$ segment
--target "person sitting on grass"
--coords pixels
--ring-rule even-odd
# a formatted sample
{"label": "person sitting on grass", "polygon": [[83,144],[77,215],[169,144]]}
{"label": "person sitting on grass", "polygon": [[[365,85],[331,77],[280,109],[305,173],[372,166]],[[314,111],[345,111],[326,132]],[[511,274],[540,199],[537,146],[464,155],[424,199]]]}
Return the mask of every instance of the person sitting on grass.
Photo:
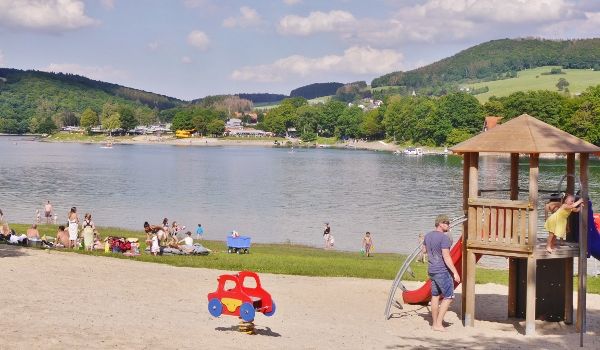
{"label": "person sitting on grass", "polygon": [[58,228],[56,239],[54,245],[54,247],[61,248],[71,248],[71,241],[70,241],[68,232],[65,230],[65,226],[61,224]]}
{"label": "person sitting on grass", "polygon": [[8,223],[4,222],[6,223],[3,223],[1,228],[0,231],[0,240],[7,241],[7,242],[10,241],[10,238],[12,234],[11,228],[10,230]]}
{"label": "person sitting on grass", "polygon": [[188,253],[188,254],[194,251],[194,245],[193,239],[191,236],[192,233],[189,231],[185,234],[187,235],[184,239],[179,241],[178,243],[184,242],[186,244],[182,246],[180,246],[180,248],[184,253]]}
{"label": "person sitting on grass", "polygon": [[34,240],[32,241],[39,240],[40,240],[40,236],[39,232],[37,228],[37,224],[33,223],[31,227],[27,229],[26,233],[28,240]]}

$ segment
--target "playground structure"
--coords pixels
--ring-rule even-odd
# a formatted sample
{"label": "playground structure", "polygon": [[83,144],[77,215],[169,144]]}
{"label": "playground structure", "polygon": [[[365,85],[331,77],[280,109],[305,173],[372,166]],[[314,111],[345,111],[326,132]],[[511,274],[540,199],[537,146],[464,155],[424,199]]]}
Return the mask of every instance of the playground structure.
{"label": "playground structure", "polygon": [[242,321],[239,326],[239,330],[250,334],[254,334],[254,320],[256,312],[260,312],[267,316],[271,316],[275,314],[276,306],[270,294],[262,288],[259,276],[255,272],[249,271],[242,271],[235,275],[225,274],[218,277],[218,285],[216,291],[208,294],[208,311],[212,316],[217,317],[224,315],[238,316]]}
{"label": "playground structure", "polygon": [[[451,255],[457,269],[462,276],[462,319],[465,326],[474,327],[475,305],[475,265],[481,255],[491,255],[509,258],[508,317],[525,317],[525,335],[535,334],[535,318],[547,320],[562,320],[568,324],[573,322],[573,259],[578,257],[578,293],[576,326],[580,333],[580,345],[583,346],[583,334],[586,328],[586,290],[588,253],[600,259],[600,236],[593,222],[593,213],[588,196],[588,162],[590,154],[600,154],[600,148],[527,115],[522,115],[503,124],[452,147],[454,153],[463,155],[463,209],[467,220],[462,223],[462,237],[452,249]],[[538,198],[539,154],[566,154],[567,193],[575,193],[575,170],[577,153],[579,158],[579,175],[580,195],[587,207],[577,216],[576,232],[570,231],[565,244],[551,253],[547,252],[545,239],[538,239]],[[510,154],[510,184],[509,199],[491,198],[481,198],[481,193],[492,193],[500,191],[479,189],[479,155],[483,152],[492,152],[498,154]],[[403,288],[404,303],[428,303],[430,291],[430,281],[416,291],[407,291],[399,281],[394,281],[386,309],[386,317],[390,317],[389,309],[393,302],[393,294],[397,287]],[[529,159],[528,192],[519,188],[519,155],[527,155]],[[410,272],[410,265],[405,263],[396,279],[406,272]],[[419,251],[415,250],[407,260],[415,258]]]}

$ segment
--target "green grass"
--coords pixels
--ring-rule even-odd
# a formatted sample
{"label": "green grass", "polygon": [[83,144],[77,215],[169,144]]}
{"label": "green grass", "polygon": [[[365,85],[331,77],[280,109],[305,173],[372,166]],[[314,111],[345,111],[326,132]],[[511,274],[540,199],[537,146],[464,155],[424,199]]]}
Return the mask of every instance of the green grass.
{"label": "green grass", "polygon": [[519,71],[517,78],[470,84],[462,84],[462,86],[467,86],[473,88],[489,87],[489,92],[474,96],[481,102],[485,102],[492,96],[499,96],[497,97],[507,96],[514,92],[520,91],[543,90],[558,91],[556,84],[560,78],[565,78],[570,84],[568,88],[571,94],[575,94],[583,92],[588,87],[600,84],[600,71],[594,71],[587,69],[561,69],[566,74],[554,75],[543,75],[540,73],[549,72],[551,68],[558,68],[549,66]]}
{"label": "green grass", "polygon": [[318,144],[332,145],[337,143],[339,140],[338,138],[334,137],[321,137],[319,136],[315,142]]}
{"label": "green grass", "polygon": [[[106,254],[102,251],[86,252],[79,250],[64,250],[75,253],[126,259],[185,267],[205,268],[236,271],[246,269],[264,273],[311,276],[338,277],[351,277],[393,280],[396,275],[406,256],[398,254],[382,253],[375,253],[373,257],[367,258],[356,252],[330,251],[306,246],[291,244],[261,244],[253,243],[249,255],[227,254],[225,242],[204,240],[202,244],[214,252],[207,256],[155,256],[144,254],[138,257],[126,257],[121,254]],[[508,284],[508,271],[477,267],[476,283],[481,284],[487,283]],[[111,236],[138,237],[144,250],[145,234],[141,231],[134,231],[117,228],[99,228],[102,237]],[[426,265],[421,263],[414,263],[412,266],[415,276],[406,275],[406,280],[422,281],[426,279]],[[592,277],[587,280],[589,293],[600,294],[600,277]],[[55,236],[57,225],[39,225],[39,230],[42,235]],[[28,226],[23,224],[14,224],[10,226],[19,233],[25,232]],[[578,280],[574,279],[575,287]]]}

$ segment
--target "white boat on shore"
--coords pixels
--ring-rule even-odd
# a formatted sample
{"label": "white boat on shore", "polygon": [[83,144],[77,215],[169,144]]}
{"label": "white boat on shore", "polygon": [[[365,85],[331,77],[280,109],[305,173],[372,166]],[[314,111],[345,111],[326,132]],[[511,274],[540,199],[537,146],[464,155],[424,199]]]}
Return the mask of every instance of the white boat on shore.
{"label": "white boat on shore", "polygon": [[403,154],[408,155],[415,155],[419,156],[424,154],[423,150],[424,149],[420,148],[409,147],[403,151]]}

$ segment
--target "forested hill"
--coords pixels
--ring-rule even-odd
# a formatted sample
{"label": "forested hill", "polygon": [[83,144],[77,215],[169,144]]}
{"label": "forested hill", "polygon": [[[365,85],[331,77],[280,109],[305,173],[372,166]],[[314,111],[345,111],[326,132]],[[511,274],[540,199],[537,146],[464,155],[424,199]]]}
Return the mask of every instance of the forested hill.
{"label": "forested hill", "polygon": [[402,86],[412,89],[432,88],[452,85],[467,81],[494,80],[514,76],[516,71],[543,66],[561,66],[565,68],[576,68],[583,69],[587,68],[600,69],[600,38],[592,39],[568,40],[520,39],[503,39],[486,42],[462,51],[457,54],[434,63],[411,71],[390,73],[373,80],[372,87],[389,86]]}
{"label": "forested hill", "polygon": [[68,119],[74,115],[80,116],[87,108],[99,113],[103,110],[108,110],[110,106],[124,106],[134,111],[139,115],[149,116],[141,119],[155,120],[159,111],[183,105],[186,103],[177,99],[144,91],[104,82],[93,80],[77,75],[5,68],[0,68],[0,132],[17,133],[32,131],[37,128],[32,127],[32,121],[37,122],[51,118],[57,126],[64,125],[73,125]]}

